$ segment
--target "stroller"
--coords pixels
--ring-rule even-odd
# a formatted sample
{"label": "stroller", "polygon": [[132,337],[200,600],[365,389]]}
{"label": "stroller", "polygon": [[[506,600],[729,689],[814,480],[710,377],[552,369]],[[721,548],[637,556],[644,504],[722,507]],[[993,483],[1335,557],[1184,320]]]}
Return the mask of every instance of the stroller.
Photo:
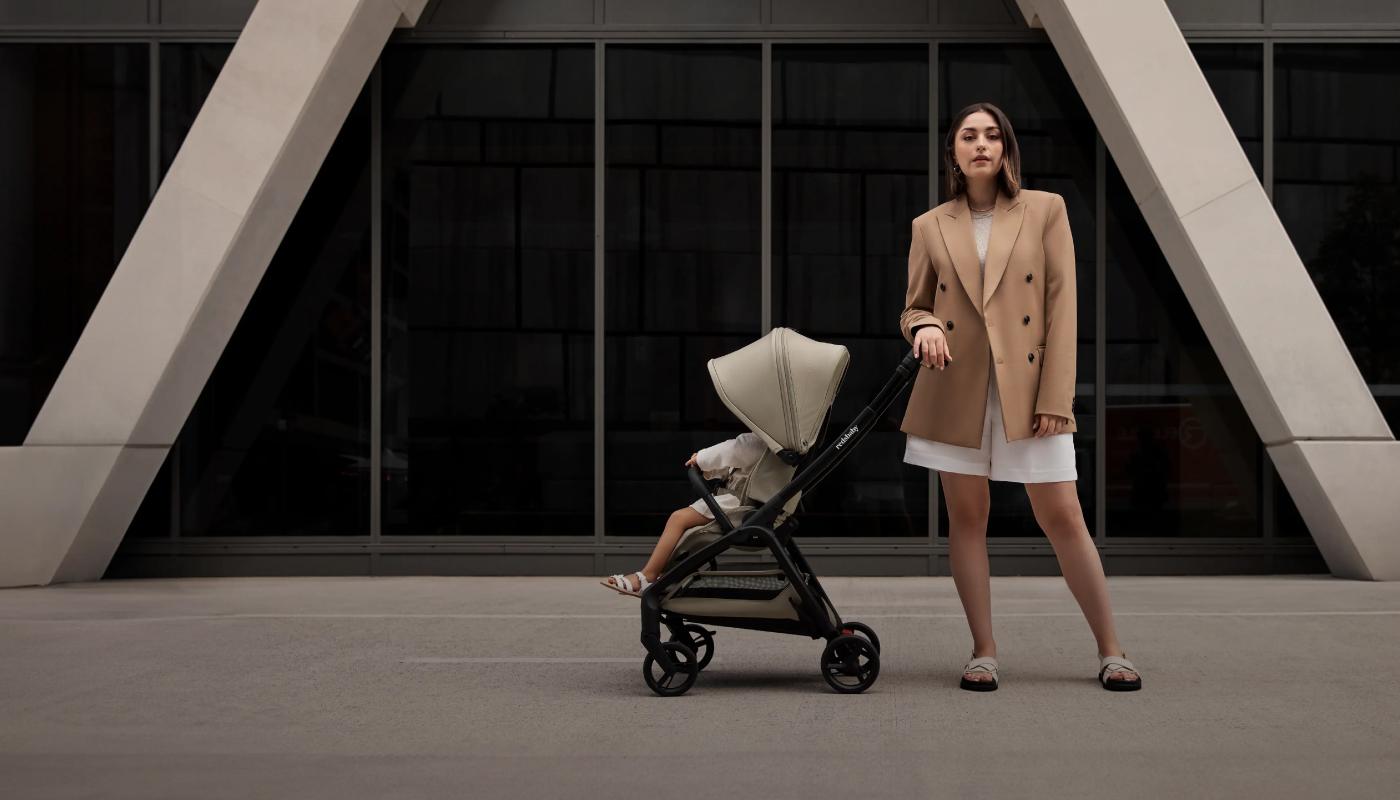
{"label": "stroller", "polygon": [[[641,594],[641,641],[647,651],[642,671],[647,685],[659,696],[678,696],[690,689],[714,655],[714,633],[707,625],[804,635],[827,640],[821,659],[821,674],[831,688],[840,693],[860,693],[878,679],[880,642],[873,628],[856,621],[843,621],[796,544],[798,504],[803,494],[828,475],[860,442],[917,375],[919,359],[908,353],[885,385],[836,440],[818,453],[816,447],[850,359],[846,347],[811,340],[788,328],[776,328],[758,341],[708,363],[711,379],[723,403],[768,445],[745,482],[729,489],[739,496],[739,508],[725,515],[698,466],[688,468],[690,483],[714,514],[713,522],[685,531],[661,576]],[[772,555],[774,568],[722,569],[716,558],[727,552]],[[664,643],[659,634],[663,624],[671,635]]]}

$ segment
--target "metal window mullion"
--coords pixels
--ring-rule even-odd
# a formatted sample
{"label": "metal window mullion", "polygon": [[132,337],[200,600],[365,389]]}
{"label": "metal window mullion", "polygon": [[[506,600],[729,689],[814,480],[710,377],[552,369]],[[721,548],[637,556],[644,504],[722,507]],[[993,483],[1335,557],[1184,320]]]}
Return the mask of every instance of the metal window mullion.
{"label": "metal window mullion", "polygon": [[[928,106],[926,112],[928,137],[927,194],[927,206],[931,209],[937,205],[938,195],[937,187],[940,174],[940,165],[937,122],[938,118],[938,42],[932,39],[928,44],[927,65],[928,85],[927,94]],[[928,561],[928,575],[940,575],[937,549],[939,542],[939,512],[941,501],[940,488],[935,470],[927,470],[927,505],[929,518],[927,534],[932,551]],[[936,12],[931,8],[931,14]]]}
{"label": "metal window mullion", "polygon": [[[160,44],[158,40],[153,39],[148,42],[148,201],[153,201],[161,180],[161,69]],[[167,458],[170,468],[169,528],[167,532],[168,538],[178,538],[180,529],[179,457],[181,437],[177,434],[168,451]]]}
{"label": "metal window mullion", "polygon": [[605,368],[605,228],[605,179],[606,173],[605,150],[605,76],[606,43],[599,41],[595,43],[594,78],[594,155],[595,163],[594,186],[594,284],[593,301],[594,315],[593,368],[594,492],[594,573],[605,572],[605,559],[603,549],[606,522],[605,511]]}
{"label": "metal window mullion", "polygon": [[766,40],[762,43],[761,160],[761,324],[760,335],[766,335],[773,325],[772,246],[773,171],[772,164],[772,43]]}
{"label": "metal window mullion", "polygon": [[1107,337],[1106,310],[1107,303],[1106,270],[1107,242],[1106,219],[1106,147],[1102,136],[1096,133],[1095,164],[1095,379],[1094,522],[1094,536],[1101,544],[1106,542],[1107,499],[1106,494],[1106,451],[1107,447],[1106,428],[1106,392],[1107,382],[1106,367]]}
{"label": "metal window mullion", "polygon": [[[383,107],[382,58],[375,65],[371,77],[370,164],[371,210],[371,255],[370,259],[371,275],[370,466],[371,486],[369,492],[370,513],[369,534],[372,545],[381,544],[383,496],[383,397],[383,230],[382,121]],[[370,574],[378,574],[379,552],[376,546],[370,553]]]}

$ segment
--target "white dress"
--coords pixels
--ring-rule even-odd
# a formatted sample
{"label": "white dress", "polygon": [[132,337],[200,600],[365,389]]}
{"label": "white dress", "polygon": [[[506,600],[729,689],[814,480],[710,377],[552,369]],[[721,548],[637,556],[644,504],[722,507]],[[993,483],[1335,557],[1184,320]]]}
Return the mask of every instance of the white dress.
{"label": "white dress", "polygon": [[[733,486],[758,464],[767,448],[761,437],[751,432],[745,432],[734,438],[698,451],[696,455],[696,464],[707,479],[726,478],[726,485]],[[721,491],[714,495],[721,508],[727,513],[739,508],[739,501],[736,495]],[[702,498],[689,506],[710,520],[715,516]]]}
{"label": "white dress", "polygon": [[[997,389],[995,368],[990,371],[981,447],[967,448],[907,435],[904,462],[944,472],[983,476],[993,480],[1026,483],[1077,481],[1076,459],[1071,432],[1043,438],[1030,438],[1008,443]],[[985,271],[985,259],[994,212],[972,212],[974,235],[981,268]]]}

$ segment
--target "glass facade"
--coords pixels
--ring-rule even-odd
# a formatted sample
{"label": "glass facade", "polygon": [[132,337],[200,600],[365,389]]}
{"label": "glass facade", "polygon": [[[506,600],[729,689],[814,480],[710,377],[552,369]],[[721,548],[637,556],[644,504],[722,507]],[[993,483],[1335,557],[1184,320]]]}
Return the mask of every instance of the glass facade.
{"label": "glass facade", "polygon": [[683,465],[693,452],[744,431],[713,391],[705,362],[751,342],[761,331],[761,52],[758,46],[625,46],[607,47],[606,84],[605,375],[605,533],[657,536],[670,512],[693,502]]}
{"label": "glass facade", "polygon": [[[1022,147],[1025,185],[1065,196],[1078,260],[1077,489],[1091,529],[1101,544],[1203,540],[1266,548],[1274,538],[1305,544],[1308,533],[1052,46],[1037,41],[773,42],[422,42],[405,37],[390,46],[364,89],[130,531],[131,542],[349,540],[347,547],[512,540],[526,547],[638,548],[691,496],[681,466],[691,452],[744,430],[714,394],[704,363],[780,324],[851,348],[852,367],[833,412],[836,425],[854,416],[905,350],[895,325],[903,299],[910,219],[940,201],[937,153],[953,111],[988,98],[1009,112]],[[0,154],[10,186],[0,212],[0,445],[19,445],[143,214],[154,181],[170,164],[229,53],[229,43],[92,43],[0,43]],[[1192,43],[1205,76],[1392,428],[1400,421],[1400,330],[1390,309],[1400,301],[1400,116],[1383,99],[1400,80],[1400,43],[1255,41]],[[843,468],[804,501],[804,535],[818,542],[938,555],[947,520],[927,471],[903,465],[900,402]],[[992,537],[1044,543],[1021,486],[993,481]]]}
{"label": "glass facade", "polygon": [[[891,309],[903,308],[910,221],[928,208],[929,47],[923,45],[843,46],[774,46],[772,57],[772,267],[773,323],[849,348],[852,357],[843,389],[833,407],[833,429],[856,417],[904,354],[907,346],[898,335],[891,337]],[[803,502],[802,536],[927,537],[929,529],[929,480],[927,470],[902,463],[904,435],[898,431],[904,403],[896,403],[857,450]]]}
{"label": "glass facade", "polygon": [[0,44],[0,168],[4,189],[0,194],[0,447],[21,445],[136,229],[149,199],[149,64],[147,47],[130,44]]}
{"label": "glass facade", "polygon": [[396,535],[593,535],[594,113],[592,47],[392,47],[383,60],[384,158],[384,361],[383,532]]}

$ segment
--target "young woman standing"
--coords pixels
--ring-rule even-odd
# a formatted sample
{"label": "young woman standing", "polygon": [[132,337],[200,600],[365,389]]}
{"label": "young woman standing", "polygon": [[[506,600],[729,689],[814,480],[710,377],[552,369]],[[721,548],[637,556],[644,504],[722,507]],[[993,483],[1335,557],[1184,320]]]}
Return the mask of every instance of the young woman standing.
{"label": "young woman standing", "polygon": [[959,685],[966,690],[996,690],[999,679],[991,621],[990,573],[986,542],[989,513],[989,479],[1024,483],[1038,523],[1050,541],[1066,581],[1098,643],[1100,683],[1109,690],[1138,690],[1142,681],[1116,637],[1103,568],[1079,504],[1072,433],[1077,430],[1072,408],[1076,370],[1076,306],[1075,259],[1064,199],[1055,193],[1020,188],[1020,153],[1010,122],[1002,111],[988,102],[962,108],[949,128],[942,157],[949,200],[913,220],[906,302],[900,330],[926,368],[917,377],[901,428],[908,436],[904,461],[939,471],[950,522],[949,545],[952,574],[973,636],[973,651]]}

